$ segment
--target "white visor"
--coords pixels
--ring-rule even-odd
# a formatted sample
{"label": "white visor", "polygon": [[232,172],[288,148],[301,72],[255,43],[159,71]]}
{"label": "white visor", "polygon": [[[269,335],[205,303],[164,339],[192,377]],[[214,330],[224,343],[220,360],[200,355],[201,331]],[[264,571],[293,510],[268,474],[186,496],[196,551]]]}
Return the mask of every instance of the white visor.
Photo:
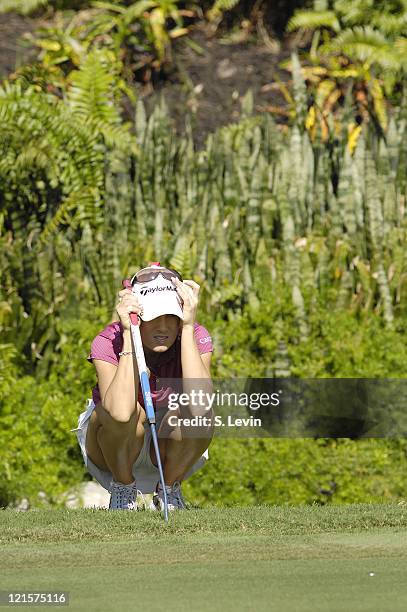
{"label": "white visor", "polygon": [[175,286],[171,281],[166,279],[160,273],[154,280],[144,283],[135,283],[132,288],[133,292],[138,296],[139,302],[144,312],[140,315],[141,321],[149,321],[166,314],[172,314],[177,316],[183,321],[182,301],[178,294]]}

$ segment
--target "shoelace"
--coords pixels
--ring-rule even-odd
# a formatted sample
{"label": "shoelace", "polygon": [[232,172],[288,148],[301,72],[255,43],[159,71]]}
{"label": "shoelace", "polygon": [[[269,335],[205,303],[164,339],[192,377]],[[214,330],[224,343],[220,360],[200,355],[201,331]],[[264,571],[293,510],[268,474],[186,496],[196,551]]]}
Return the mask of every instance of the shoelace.
{"label": "shoelace", "polygon": [[[180,484],[176,481],[171,488],[169,486],[167,489],[167,499],[169,504],[186,509],[187,507],[181,491]],[[163,493],[161,485],[159,485],[158,493]]]}
{"label": "shoelace", "polygon": [[[120,484],[116,484],[114,488],[114,493],[117,494],[118,502],[122,508],[125,503],[129,509],[137,507],[137,499],[140,495],[143,501],[144,510],[146,507],[146,501],[142,492],[136,488],[134,484],[130,489],[128,485]],[[129,501],[129,498],[133,496],[134,490],[136,494],[134,500]]]}
{"label": "shoelace", "polygon": [[137,497],[141,497],[143,502],[143,508],[144,510],[147,509],[147,503],[145,498],[143,494],[140,490],[137,489]]}

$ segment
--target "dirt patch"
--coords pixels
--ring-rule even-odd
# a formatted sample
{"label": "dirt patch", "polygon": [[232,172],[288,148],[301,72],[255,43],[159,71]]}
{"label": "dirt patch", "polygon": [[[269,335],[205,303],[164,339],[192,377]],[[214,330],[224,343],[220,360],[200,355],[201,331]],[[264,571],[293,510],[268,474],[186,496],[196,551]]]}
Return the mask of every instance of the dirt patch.
{"label": "dirt patch", "polygon": [[[223,125],[238,121],[241,113],[241,100],[250,88],[254,97],[254,107],[257,112],[282,110],[286,112],[286,103],[276,83],[275,76],[286,82],[290,75],[279,67],[280,62],[290,56],[290,44],[288,40],[282,43],[278,49],[271,49],[260,42],[248,42],[233,44],[224,44],[221,39],[211,38],[202,30],[195,30],[191,36],[192,41],[202,47],[203,53],[195,52],[185,41],[179,40],[175,49],[175,67],[166,79],[154,85],[150,84],[140,90],[140,94],[150,111],[159,97],[163,96],[176,123],[177,131],[182,131],[185,124],[185,107],[190,108],[194,118],[194,137],[198,145],[202,145],[207,135]],[[282,113],[279,120],[284,121],[286,116]]]}
{"label": "dirt patch", "polygon": [[37,25],[36,20],[10,13],[11,14],[0,14],[0,79],[3,80],[19,66],[34,59],[36,54],[36,50],[28,48],[22,39],[24,32],[33,32]]}
{"label": "dirt patch", "polygon": [[[208,134],[220,127],[239,120],[242,99],[249,89],[253,91],[255,112],[272,111],[278,120],[284,122],[286,118],[286,103],[276,83],[276,76],[285,82],[290,75],[279,67],[280,62],[290,56],[292,44],[288,38],[279,41],[259,36],[236,42],[226,41],[222,34],[216,34],[206,25],[198,25],[191,30],[190,45],[184,37],[174,43],[171,66],[166,67],[158,74],[153,74],[146,84],[136,82],[135,87],[138,95],[142,98],[149,113],[159,98],[163,95],[179,134],[185,127],[185,108],[192,112],[194,136],[197,146],[202,146]],[[28,47],[21,37],[26,32],[32,32],[45,22],[12,14],[0,15],[0,79],[5,78],[19,66],[36,58],[36,50]],[[129,104],[125,104],[126,119],[133,119],[134,111]],[[237,33],[234,37],[244,39],[244,35]]]}

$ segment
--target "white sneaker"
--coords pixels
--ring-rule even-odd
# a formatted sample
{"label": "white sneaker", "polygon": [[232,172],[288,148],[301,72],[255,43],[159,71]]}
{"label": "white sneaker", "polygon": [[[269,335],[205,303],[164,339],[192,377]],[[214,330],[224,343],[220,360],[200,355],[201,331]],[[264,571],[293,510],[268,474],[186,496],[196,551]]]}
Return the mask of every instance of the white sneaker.
{"label": "white sneaker", "polygon": [[132,484],[126,485],[122,483],[112,480],[110,484],[111,496],[109,506],[109,510],[138,510],[139,506],[137,500],[137,496],[142,493],[137,488],[135,480]]}
{"label": "white sneaker", "polygon": [[[181,484],[176,480],[172,486],[166,486],[168,506],[168,511],[188,509],[187,508],[185,501],[183,498],[181,490]],[[153,497],[153,503],[157,510],[164,511],[164,500],[163,489],[161,483],[158,483],[157,490]]]}

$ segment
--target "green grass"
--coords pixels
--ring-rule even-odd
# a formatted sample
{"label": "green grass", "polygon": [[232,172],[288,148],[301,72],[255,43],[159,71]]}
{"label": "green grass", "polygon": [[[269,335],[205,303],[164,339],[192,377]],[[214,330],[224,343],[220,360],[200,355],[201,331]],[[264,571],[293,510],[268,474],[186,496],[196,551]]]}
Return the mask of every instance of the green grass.
{"label": "green grass", "polygon": [[407,609],[407,590],[405,586],[407,567],[407,505],[353,505],[322,507],[266,507],[193,510],[170,515],[169,525],[164,523],[160,515],[147,512],[132,513],[97,510],[33,510],[28,512],[0,511],[0,540],[2,552],[0,586],[1,590],[64,590],[70,592],[70,610],[134,610],[138,609],[180,611],[233,610],[324,611],[403,611]]}

